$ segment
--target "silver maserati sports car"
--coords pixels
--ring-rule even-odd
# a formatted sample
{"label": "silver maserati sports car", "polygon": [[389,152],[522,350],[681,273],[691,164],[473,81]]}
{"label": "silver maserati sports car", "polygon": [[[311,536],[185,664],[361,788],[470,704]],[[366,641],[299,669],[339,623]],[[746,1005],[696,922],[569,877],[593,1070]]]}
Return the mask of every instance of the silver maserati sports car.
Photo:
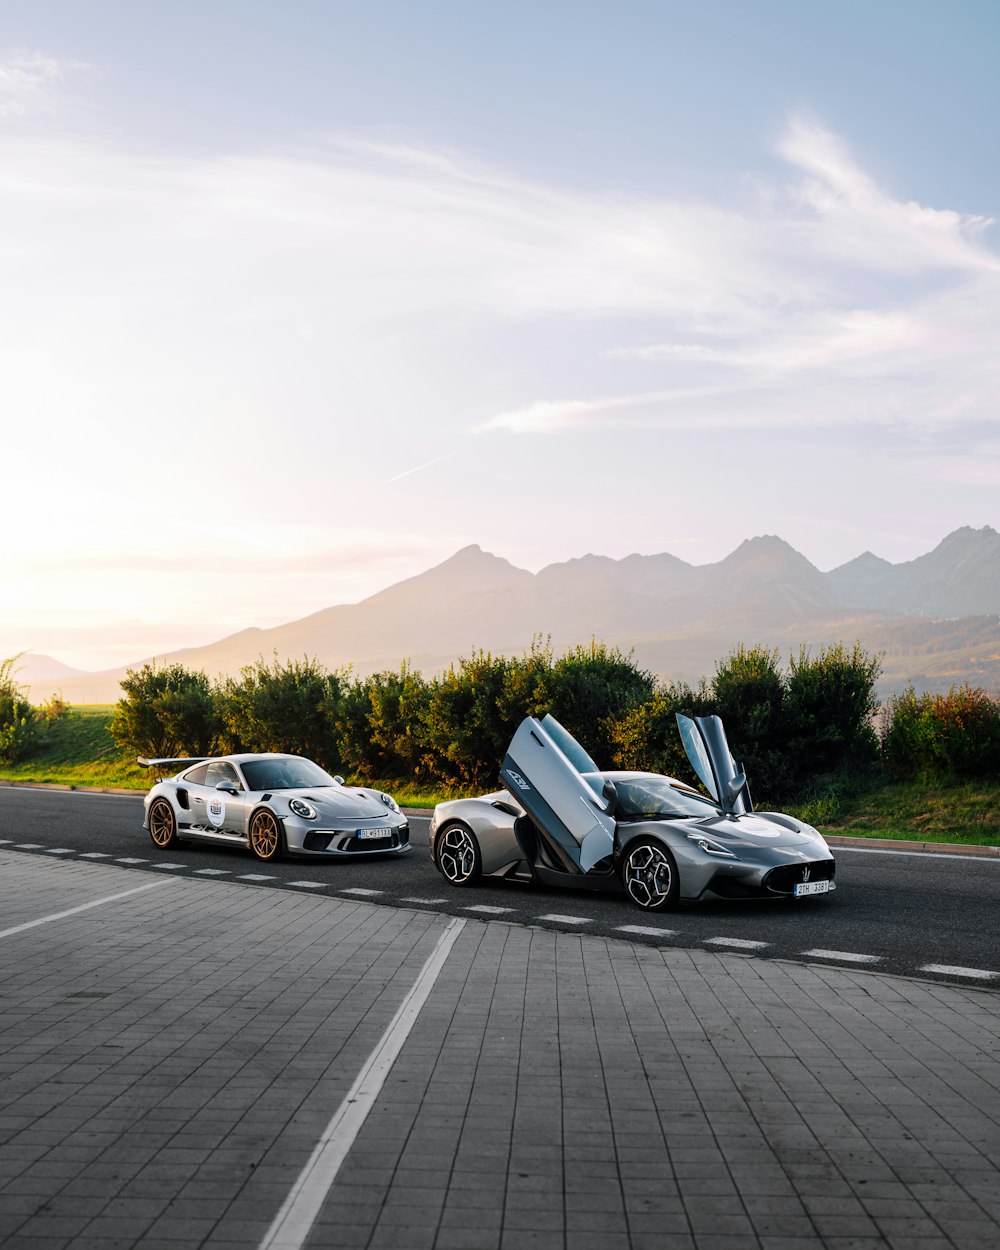
{"label": "silver maserati sports car", "polygon": [[402,854],[410,851],[408,822],[391,796],[376,790],[345,785],[341,777],[333,777],[305,757],[281,754],[237,754],[214,758],[138,759],[140,764],[160,772],[180,766],[176,775],[156,782],[146,796],[144,826],[157,846],[164,850],[187,838],[248,847],[259,860],[279,859],[284,853],[340,857],[386,853]]}
{"label": "silver maserati sports car", "polygon": [[721,720],[714,716],[693,719],[677,715],[682,742],[706,795],[674,778],[646,772],[602,772],[575,739],[552,716],[525,719],[513,737],[500,772],[502,791],[438,804],[428,832],[435,865],[452,886],[470,886],[487,877],[575,888],[625,891],[634,904],[649,912],[704,898],[800,898],[828,894],[835,889],[833,854],[817,830],[790,815],[753,811],[745,774],[732,758]]}

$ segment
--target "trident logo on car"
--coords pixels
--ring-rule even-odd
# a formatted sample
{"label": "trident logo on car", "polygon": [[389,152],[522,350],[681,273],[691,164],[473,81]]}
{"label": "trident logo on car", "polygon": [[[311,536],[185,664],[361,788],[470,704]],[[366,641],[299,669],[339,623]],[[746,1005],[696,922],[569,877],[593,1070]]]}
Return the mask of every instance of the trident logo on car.
{"label": "trident logo on car", "polygon": [[808,864],[803,867],[802,876],[802,882],[807,883],[810,878],[810,867]]}

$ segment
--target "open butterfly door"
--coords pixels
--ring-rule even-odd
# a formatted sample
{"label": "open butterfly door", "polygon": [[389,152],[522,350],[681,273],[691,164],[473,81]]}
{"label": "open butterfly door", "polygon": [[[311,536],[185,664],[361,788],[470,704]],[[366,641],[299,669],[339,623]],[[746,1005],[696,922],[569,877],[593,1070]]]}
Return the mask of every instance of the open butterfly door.
{"label": "open butterfly door", "polygon": [[587,872],[613,851],[615,820],[609,809],[613,803],[613,789],[605,796],[601,779],[595,776],[592,784],[586,779],[581,767],[589,774],[597,774],[597,766],[567,731],[549,716],[542,721],[529,717],[520,725],[511,742],[501,768],[501,782],[525,809],[538,828],[561,849],[560,859],[581,873]]}

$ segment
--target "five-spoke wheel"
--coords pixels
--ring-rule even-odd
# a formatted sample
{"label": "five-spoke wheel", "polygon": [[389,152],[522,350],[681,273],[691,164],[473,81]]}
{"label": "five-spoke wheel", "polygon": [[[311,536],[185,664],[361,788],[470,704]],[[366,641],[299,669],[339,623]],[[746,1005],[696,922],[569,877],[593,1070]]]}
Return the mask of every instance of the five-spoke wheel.
{"label": "five-spoke wheel", "polygon": [[255,813],[250,821],[249,842],[251,851],[258,860],[268,861],[280,858],[282,851],[283,835],[277,819],[270,811],[263,809]]}
{"label": "five-spoke wheel", "polygon": [[624,857],[621,868],[622,882],[632,902],[644,910],[649,911],[670,909],[676,905],[679,893],[679,884],[675,862],[671,854],[662,844],[650,839],[640,839],[629,847]]}
{"label": "five-spoke wheel", "polygon": [[155,845],[162,849],[168,849],[174,846],[178,842],[175,816],[170,802],[164,798],[156,798],[150,808],[148,822],[150,835]]}
{"label": "five-spoke wheel", "polygon": [[468,886],[476,884],[481,879],[482,865],[481,853],[476,837],[467,826],[457,823],[447,824],[438,836],[437,845],[437,860],[440,870],[451,885],[458,886]]}

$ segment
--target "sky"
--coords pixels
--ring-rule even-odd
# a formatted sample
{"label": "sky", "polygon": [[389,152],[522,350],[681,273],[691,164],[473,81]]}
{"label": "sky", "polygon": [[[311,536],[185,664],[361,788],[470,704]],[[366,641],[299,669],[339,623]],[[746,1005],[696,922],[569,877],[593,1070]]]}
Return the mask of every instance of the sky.
{"label": "sky", "polygon": [[718,561],[751,536],[776,533],[824,570],[869,550],[896,563],[918,557],[960,525],[1000,525],[1000,6],[993,0],[766,0],[507,2],[256,0],[5,0],[0,9],[0,439],[4,520],[0,550],[0,658],[28,649],[85,669],[107,668],[361,599],[474,543],[529,570],[591,552],[612,556],[669,551],[694,564]]}

